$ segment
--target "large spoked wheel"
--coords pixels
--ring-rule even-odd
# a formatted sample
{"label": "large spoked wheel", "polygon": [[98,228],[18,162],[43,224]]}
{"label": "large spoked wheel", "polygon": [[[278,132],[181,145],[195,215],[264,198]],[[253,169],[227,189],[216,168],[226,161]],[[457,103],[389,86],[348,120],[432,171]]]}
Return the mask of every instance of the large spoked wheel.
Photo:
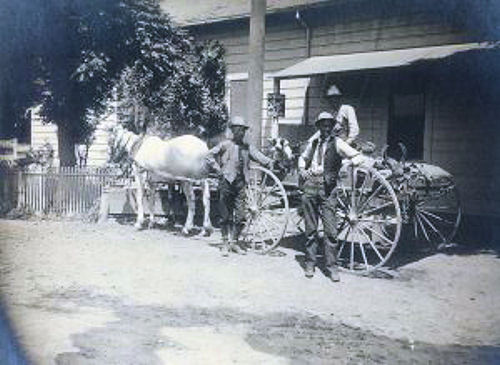
{"label": "large spoked wheel", "polygon": [[436,249],[442,248],[449,244],[456,234],[461,220],[461,211],[460,200],[457,188],[451,179],[449,183],[438,187],[426,189],[421,191],[417,190],[414,197],[410,200],[410,214],[414,235],[417,240],[427,243],[431,248]]}
{"label": "large spoked wheel", "polygon": [[381,267],[388,261],[398,242],[400,235],[402,222],[400,207],[397,197],[392,187],[382,175],[372,168],[362,168],[347,166],[342,172],[338,187],[336,188],[337,196],[338,241],[339,247],[337,256],[339,267],[352,272],[365,273]]}
{"label": "large spoked wheel", "polygon": [[289,218],[289,204],[285,189],[276,175],[269,170],[259,166],[251,166],[249,183],[246,189],[247,202],[246,207],[246,224],[242,232],[242,239],[254,250],[264,254],[276,248],[285,234]]}

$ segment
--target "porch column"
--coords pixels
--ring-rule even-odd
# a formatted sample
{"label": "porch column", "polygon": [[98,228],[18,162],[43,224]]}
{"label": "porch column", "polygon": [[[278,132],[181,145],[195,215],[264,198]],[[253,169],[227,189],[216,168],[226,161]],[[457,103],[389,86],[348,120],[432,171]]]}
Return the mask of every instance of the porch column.
{"label": "porch column", "polygon": [[261,147],[262,131],[263,95],[264,56],[265,48],[265,24],[266,0],[251,0],[251,10],[250,25],[249,44],[248,85],[247,96],[248,100],[247,115],[248,121],[251,126],[250,137],[253,144],[258,147]]}

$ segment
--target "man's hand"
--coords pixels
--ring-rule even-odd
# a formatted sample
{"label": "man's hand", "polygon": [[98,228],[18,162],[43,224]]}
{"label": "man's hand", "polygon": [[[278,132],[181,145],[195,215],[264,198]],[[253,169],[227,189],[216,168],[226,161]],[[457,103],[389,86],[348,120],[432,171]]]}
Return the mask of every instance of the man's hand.
{"label": "man's hand", "polygon": [[310,169],[306,170],[305,169],[301,169],[299,172],[300,176],[305,180],[307,180],[311,178],[312,176],[312,171]]}
{"label": "man's hand", "polygon": [[361,166],[365,164],[366,160],[365,156],[361,155],[363,154],[359,154],[355,156],[351,159],[351,161],[354,166]]}
{"label": "man's hand", "polygon": [[274,160],[270,165],[270,169],[273,171],[284,171],[285,169],[285,168],[282,163],[282,162],[278,160]]}

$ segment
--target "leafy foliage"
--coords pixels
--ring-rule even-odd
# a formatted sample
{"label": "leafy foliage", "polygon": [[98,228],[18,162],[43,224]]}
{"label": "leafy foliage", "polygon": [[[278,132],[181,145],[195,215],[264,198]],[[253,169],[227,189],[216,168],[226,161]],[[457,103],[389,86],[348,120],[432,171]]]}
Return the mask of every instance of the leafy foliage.
{"label": "leafy foliage", "polygon": [[152,133],[163,137],[188,133],[208,136],[219,133],[224,127],[227,117],[227,113],[224,103],[225,66],[223,61],[224,53],[222,46],[216,43],[199,44],[184,31],[173,26],[169,18],[160,11],[156,1],[144,1],[139,4],[133,3],[131,7],[135,23],[135,36],[130,41],[131,47],[139,50],[137,58],[122,72],[118,88],[118,98],[121,102],[121,119],[127,128],[138,133]]}
{"label": "leafy foliage", "polygon": [[185,31],[174,26],[168,16],[161,11],[157,0],[18,0],[14,2],[2,2],[0,13],[2,54],[9,55],[0,61],[2,85],[10,85],[0,92],[0,110],[3,117],[8,105],[12,105],[10,114],[17,115],[35,102],[42,102],[42,114],[46,121],[55,122],[59,128],[59,152],[63,165],[72,163],[74,143],[87,142],[95,127],[95,118],[90,117],[103,111],[108,100],[115,94],[122,102],[121,109],[125,125],[129,124],[137,132],[177,133],[206,131],[216,133],[223,128],[227,115],[223,106],[224,82],[223,48],[215,44],[199,45]]}

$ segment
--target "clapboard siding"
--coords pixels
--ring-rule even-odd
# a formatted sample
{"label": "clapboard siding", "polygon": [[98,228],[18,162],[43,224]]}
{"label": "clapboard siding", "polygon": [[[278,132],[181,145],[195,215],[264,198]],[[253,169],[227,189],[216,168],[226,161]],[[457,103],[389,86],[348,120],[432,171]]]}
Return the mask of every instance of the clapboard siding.
{"label": "clapboard siding", "polygon": [[426,157],[434,163],[448,170],[455,176],[460,190],[465,212],[478,215],[493,215],[500,216],[500,195],[498,187],[491,182],[500,181],[500,172],[497,167],[500,163],[499,156],[492,152],[496,137],[494,133],[486,133],[495,130],[495,123],[493,119],[488,119],[487,116],[500,113],[500,106],[492,104],[487,105],[488,113],[484,112],[484,107],[478,101],[478,96],[465,90],[462,78],[467,79],[466,71],[461,78],[454,77],[453,73],[442,70],[445,76],[432,83],[432,98],[431,107],[432,129],[428,131],[431,136],[430,154]]}
{"label": "clapboard siding", "polygon": [[[87,162],[88,166],[102,166],[106,164],[109,158],[109,149],[108,145],[109,135],[108,129],[117,122],[116,114],[108,112],[100,118],[93,136],[93,139],[88,151],[88,157]],[[31,146],[34,150],[38,150],[47,142],[51,144],[55,152],[54,166],[58,166],[58,145],[57,128],[56,124],[44,123],[39,115],[39,109],[35,107],[32,111],[32,127]]]}
{"label": "clapboard siding", "polygon": [[[317,22],[314,18],[310,23],[312,31],[311,44],[311,52],[312,56],[321,55],[328,55],[412,47],[427,46],[452,43],[460,43],[470,39],[463,30],[444,20],[441,16],[418,9],[403,14],[396,12],[379,13],[380,17],[369,16],[367,11],[350,17],[329,16],[323,15]],[[291,16],[287,21],[280,20],[276,22],[269,18],[266,25],[265,68],[267,72],[275,71],[294,64],[306,57],[306,47],[305,32]],[[217,39],[223,44],[226,50],[226,59],[229,73],[240,72],[245,72],[248,60],[248,22],[240,22],[238,26],[226,26],[202,27],[203,32],[198,31],[194,34],[203,39]]]}
{"label": "clapboard siding", "polygon": [[100,121],[97,126],[93,136],[94,136],[92,143],[89,147],[88,154],[88,160],[87,162],[89,166],[102,166],[106,164],[109,159],[109,148],[108,144],[109,138],[109,128],[117,123],[117,114],[113,112],[108,112],[106,115],[102,116]]}

